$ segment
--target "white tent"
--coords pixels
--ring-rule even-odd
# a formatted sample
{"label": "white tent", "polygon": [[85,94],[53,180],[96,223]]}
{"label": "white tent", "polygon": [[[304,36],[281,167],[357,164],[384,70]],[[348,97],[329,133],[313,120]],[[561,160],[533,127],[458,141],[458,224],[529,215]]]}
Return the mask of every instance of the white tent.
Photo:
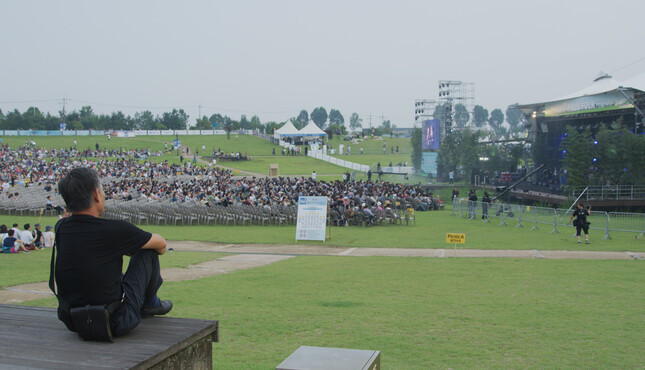
{"label": "white tent", "polygon": [[279,139],[285,137],[294,137],[301,136],[298,130],[292,123],[289,119],[281,128],[277,129],[274,133],[274,138]]}
{"label": "white tent", "polygon": [[312,121],[310,121],[309,124],[300,130],[300,136],[307,137],[314,137],[327,136],[327,134],[323,131]]}

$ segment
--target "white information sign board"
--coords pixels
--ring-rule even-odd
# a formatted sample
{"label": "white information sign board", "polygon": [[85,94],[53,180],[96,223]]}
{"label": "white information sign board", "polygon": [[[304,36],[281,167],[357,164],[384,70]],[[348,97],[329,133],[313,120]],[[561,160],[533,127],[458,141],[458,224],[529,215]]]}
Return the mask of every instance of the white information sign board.
{"label": "white information sign board", "polygon": [[298,202],[298,208],[296,234],[296,240],[318,240],[325,241],[326,222],[327,214],[327,197],[306,197],[300,196]]}

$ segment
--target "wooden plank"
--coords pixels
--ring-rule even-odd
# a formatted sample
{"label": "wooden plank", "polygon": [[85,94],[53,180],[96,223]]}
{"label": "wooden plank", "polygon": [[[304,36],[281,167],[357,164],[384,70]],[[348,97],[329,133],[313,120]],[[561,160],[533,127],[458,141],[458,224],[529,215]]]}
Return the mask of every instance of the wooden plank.
{"label": "wooden plank", "polygon": [[165,360],[178,361],[180,354],[190,352],[203,357],[207,356],[210,365],[212,342],[218,340],[218,321],[161,317],[155,317],[142,320],[139,326],[124,336],[115,338],[115,343],[81,341],[76,334],[69,331],[57,318],[56,309],[50,308],[7,305],[0,305],[0,343],[11,343],[0,348],[0,368],[18,368],[23,367],[42,368],[145,368],[156,365]]}

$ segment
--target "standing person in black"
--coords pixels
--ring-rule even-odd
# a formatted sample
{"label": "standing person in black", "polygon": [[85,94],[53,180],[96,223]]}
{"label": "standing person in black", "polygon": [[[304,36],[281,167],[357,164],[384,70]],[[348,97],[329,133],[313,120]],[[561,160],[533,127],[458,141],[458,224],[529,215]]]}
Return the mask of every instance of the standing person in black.
{"label": "standing person in black", "polygon": [[459,192],[456,187],[452,189],[451,200],[454,202],[459,196]]}
{"label": "standing person in black", "polygon": [[488,220],[488,210],[491,202],[491,198],[490,198],[488,193],[484,191],[484,195],[481,201],[482,203],[482,219],[486,220],[487,218]]}
{"label": "standing person in black", "polygon": [[475,219],[476,217],[476,200],[477,202],[478,198],[476,195],[475,190],[471,189],[469,195],[468,201],[469,213],[469,220],[471,219]]}
{"label": "standing person in black", "polygon": [[573,224],[576,228],[577,243],[580,244],[581,240],[580,239],[581,229],[585,235],[585,243],[588,244],[590,243],[588,233],[590,222],[587,222],[587,216],[591,215],[590,214],[591,206],[590,204],[587,209],[584,208],[584,204],[581,202],[579,202],[576,209],[573,213],[569,221],[570,222],[575,218]]}
{"label": "standing person in black", "polygon": [[[70,313],[70,309],[87,306],[108,305],[110,312],[110,325],[113,336],[119,336],[135,328],[140,322],[143,315],[164,315],[172,309],[171,301],[160,301],[157,292],[163,281],[160,274],[159,255],[166,253],[166,242],[161,236],[147,232],[125,221],[100,218],[104,210],[105,195],[97,172],[90,168],[74,168],[59,183],[59,191],[72,215],[59,221],[56,226],[56,246],[54,250],[57,254],[54,272],[59,298],[58,317],[72,331],[77,332]],[[123,255],[131,256],[127,271],[122,275]]]}

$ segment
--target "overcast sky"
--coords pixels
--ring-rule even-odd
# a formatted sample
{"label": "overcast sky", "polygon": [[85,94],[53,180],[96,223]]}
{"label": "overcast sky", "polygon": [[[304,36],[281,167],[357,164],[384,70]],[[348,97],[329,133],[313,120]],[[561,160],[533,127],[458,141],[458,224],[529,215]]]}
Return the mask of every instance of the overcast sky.
{"label": "overcast sky", "polygon": [[220,112],[238,120],[241,114],[258,115],[263,122],[283,120],[319,106],[341,110],[347,123],[352,112],[358,112],[367,127],[371,113],[374,126],[380,124],[382,115],[401,128],[414,124],[414,99],[437,97],[437,81],[448,79],[475,83],[476,103],[490,110],[518,102],[529,103],[555,98],[586,87],[601,70],[613,74],[616,79],[626,79],[645,72],[644,26],[645,2],[641,1],[361,1],[205,1],[60,1],[0,0],[0,110],[25,110],[32,104],[52,113],[60,110],[62,97],[68,98],[68,110],[90,104],[98,114],[121,110],[127,114],[148,109],[157,114],[175,107],[185,109],[194,124],[200,104],[202,116]]}

